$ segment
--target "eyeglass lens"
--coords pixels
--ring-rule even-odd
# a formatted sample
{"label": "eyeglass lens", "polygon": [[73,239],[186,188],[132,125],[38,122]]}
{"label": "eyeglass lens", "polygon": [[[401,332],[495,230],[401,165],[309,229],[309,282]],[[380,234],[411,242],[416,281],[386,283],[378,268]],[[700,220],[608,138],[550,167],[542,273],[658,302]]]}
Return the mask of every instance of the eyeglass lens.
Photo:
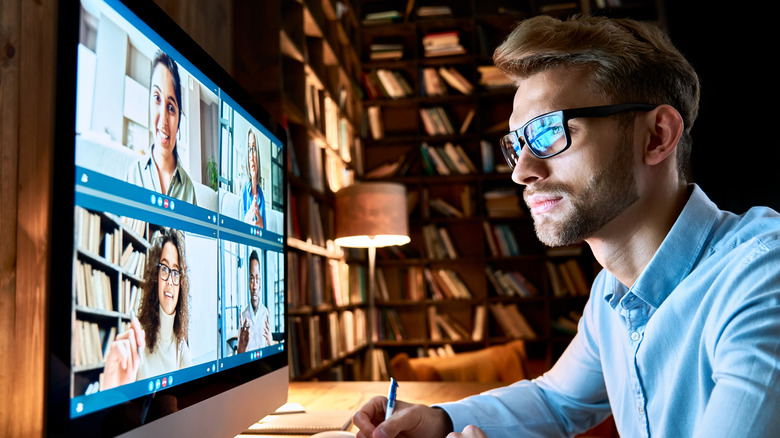
{"label": "eyeglass lens", "polygon": [[530,121],[522,129],[522,136],[518,136],[516,132],[512,132],[504,136],[501,140],[501,148],[504,155],[511,168],[514,168],[518,161],[520,152],[523,146],[529,145],[534,155],[541,158],[551,156],[561,151],[566,147],[568,142],[563,124],[563,115],[560,111],[554,113],[545,115]]}
{"label": "eyeglass lens", "polygon": [[164,264],[160,263],[159,265],[160,271],[160,277],[163,281],[167,281],[172,275],[172,281],[174,285],[178,285],[180,280],[180,271],[171,268]]}

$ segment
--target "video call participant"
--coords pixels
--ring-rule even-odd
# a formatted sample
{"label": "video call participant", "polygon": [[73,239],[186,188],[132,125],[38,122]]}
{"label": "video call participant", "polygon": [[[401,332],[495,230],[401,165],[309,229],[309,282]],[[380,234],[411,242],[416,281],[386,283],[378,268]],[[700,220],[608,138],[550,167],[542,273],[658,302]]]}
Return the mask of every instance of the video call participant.
{"label": "video call participant", "polygon": [[249,180],[245,185],[242,194],[242,210],[244,213],[244,222],[249,223],[264,228],[265,216],[265,202],[263,193],[260,184],[260,162],[255,133],[250,129],[247,136],[247,152],[248,160],[247,167],[249,175]]}
{"label": "video call participant", "polygon": [[238,353],[242,353],[248,350],[255,350],[273,344],[270,323],[270,317],[268,309],[261,303],[262,283],[262,277],[260,271],[260,260],[257,252],[253,250],[250,255],[249,260],[249,266],[250,304],[245,308],[241,314],[240,330],[238,344]]}
{"label": "video call participant", "polygon": [[106,389],[191,366],[192,361],[187,340],[187,332],[189,324],[189,285],[183,233],[177,230],[166,228],[162,234],[156,238],[148,253],[143,285],[143,290],[138,317],[132,318],[129,330],[117,336],[107,355],[102,389]]}
{"label": "video call participant", "polygon": [[[500,142],[515,182],[522,185],[539,240],[552,247],[586,241],[603,270],[596,277],[575,337],[552,369],[540,377],[436,407],[396,403],[393,416],[384,421],[386,398],[377,396],[360,409],[353,417],[361,438],[522,437],[574,436],[596,425],[612,413],[621,437],[776,437],[780,423],[780,214],[768,208],[755,207],[741,216],[718,209],[688,174],[691,144],[690,132],[699,108],[699,78],[689,63],[658,28],[642,22],[583,16],[563,22],[544,15],[522,21],[494,53],[494,63],[514,79],[517,86],[508,134]],[[736,119],[730,131],[740,131],[742,123]]]}
{"label": "video call participant", "polygon": [[128,182],[192,204],[197,204],[194,185],[180,162],[177,147],[177,141],[181,118],[181,81],[177,64],[166,53],[159,51],[153,60],[149,103],[150,107],[150,127],[153,133],[154,141],[150,148],[149,157],[143,157],[131,165],[126,178]]}

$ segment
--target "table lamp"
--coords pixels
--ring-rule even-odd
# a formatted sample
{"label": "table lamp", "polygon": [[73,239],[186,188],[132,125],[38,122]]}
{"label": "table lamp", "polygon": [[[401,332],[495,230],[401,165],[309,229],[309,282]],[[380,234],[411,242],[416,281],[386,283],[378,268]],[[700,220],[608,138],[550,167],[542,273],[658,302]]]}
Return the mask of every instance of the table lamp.
{"label": "table lamp", "polygon": [[335,195],[335,243],[341,247],[367,248],[369,265],[368,324],[370,328],[369,346],[372,347],[377,333],[374,329],[374,298],[376,293],[375,276],[375,266],[376,248],[395,245],[403,245],[409,242],[406,189],[401,183],[359,183],[339,190]]}

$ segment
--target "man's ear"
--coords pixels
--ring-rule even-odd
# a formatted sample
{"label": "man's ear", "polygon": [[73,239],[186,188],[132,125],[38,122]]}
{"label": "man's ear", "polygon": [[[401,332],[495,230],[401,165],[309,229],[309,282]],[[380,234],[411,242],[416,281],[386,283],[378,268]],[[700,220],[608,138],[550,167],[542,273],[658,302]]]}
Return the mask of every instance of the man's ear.
{"label": "man's ear", "polygon": [[660,105],[646,115],[644,120],[646,121],[649,135],[647,143],[643,150],[643,158],[645,163],[649,165],[655,165],[662,162],[670,155],[674,153],[684,128],[684,123],[682,118],[678,111],[669,105]]}

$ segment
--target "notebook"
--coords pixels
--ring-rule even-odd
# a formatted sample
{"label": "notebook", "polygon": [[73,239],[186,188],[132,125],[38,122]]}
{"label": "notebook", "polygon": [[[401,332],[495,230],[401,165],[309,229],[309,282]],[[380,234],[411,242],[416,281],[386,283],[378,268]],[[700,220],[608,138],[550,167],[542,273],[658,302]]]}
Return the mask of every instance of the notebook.
{"label": "notebook", "polygon": [[352,416],[354,412],[349,410],[310,410],[302,413],[291,413],[279,415],[269,415],[249,427],[244,433],[249,434],[312,434],[325,431],[329,431],[346,430],[350,426]]}

